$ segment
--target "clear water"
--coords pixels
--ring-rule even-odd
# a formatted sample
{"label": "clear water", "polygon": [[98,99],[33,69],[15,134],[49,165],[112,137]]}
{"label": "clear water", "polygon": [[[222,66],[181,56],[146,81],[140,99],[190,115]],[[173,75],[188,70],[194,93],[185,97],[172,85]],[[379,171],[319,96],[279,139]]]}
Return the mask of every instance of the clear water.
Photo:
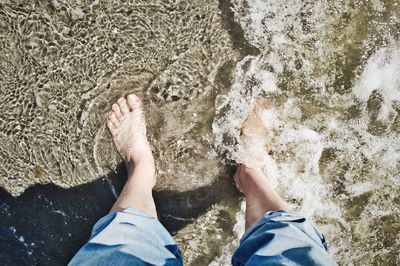
{"label": "clear water", "polygon": [[[400,230],[400,3],[396,1],[327,1],[319,0],[309,1],[231,0],[231,10],[227,1],[58,1],[34,2],[1,0],[0,5],[0,185],[16,196],[35,183],[52,183],[67,188],[93,181],[113,170],[120,160],[112,145],[104,123],[110,105],[120,96],[133,92],[138,94],[145,103],[150,136],[158,166],[158,189],[189,191],[228,177],[226,165],[244,160],[239,144],[239,130],[255,97],[264,97],[270,104],[257,110],[264,119],[264,125],[275,135],[268,143],[274,150],[273,155],[264,154],[264,170],[277,181],[277,188],[296,209],[314,220],[330,241],[332,254],[340,265],[394,265],[399,262]],[[187,264],[226,264],[243,230],[242,212],[236,213],[237,207],[216,205],[175,236],[185,252]],[[220,217],[231,217],[233,222],[235,214],[238,219],[232,236],[232,224],[217,222]]]}

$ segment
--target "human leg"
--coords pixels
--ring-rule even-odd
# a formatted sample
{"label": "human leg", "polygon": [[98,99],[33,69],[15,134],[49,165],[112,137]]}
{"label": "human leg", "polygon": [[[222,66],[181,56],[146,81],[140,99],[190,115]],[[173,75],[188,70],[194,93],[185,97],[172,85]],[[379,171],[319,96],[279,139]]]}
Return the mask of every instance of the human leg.
{"label": "human leg", "polygon": [[112,106],[112,111],[109,115],[107,123],[115,145],[125,162],[128,174],[128,179],[120,195],[109,213],[95,224],[88,242],[79,251],[68,265],[183,265],[180,251],[172,237],[157,219],[156,209],[152,195],[152,189],[156,183],[154,159],[146,135],[146,130],[142,104],[138,97],[132,94],[124,98],[120,98],[117,103]]}
{"label": "human leg", "polygon": [[108,117],[107,126],[109,129],[115,145],[125,162],[128,174],[128,179],[119,197],[110,211],[119,211],[128,207],[132,207],[154,217],[157,217],[156,209],[152,194],[152,190],[155,184],[155,169],[154,160],[149,143],[146,136],[146,128],[144,115],[141,101],[136,95],[131,94],[124,98],[118,99],[117,103],[112,105],[112,110]]}
{"label": "human leg", "polygon": [[323,235],[304,217],[291,211],[288,205],[276,191],[269,176],[265,175],[260,167],[260,149],[254,143],[265,148],[271,133],[262,128],[262,124],[253,104],[249,117],[245,122],[242,131],[242,141],[245,157],[245,164],[240,164],[234,177],[238,189],[244,194],[246,203],[245,218],[245,225],[246,231],[240,242],[240,245],[232,257],[232,265],[336,265],[327,252],[327,244]]}
{"label": "human leg", "polygon": [[239,190],[244,194],[246,206],[245,215],[245,226],[246,230],[259,219],[261,219],[266,212],[271,211],[285,210],[288,211],[290,210],[287,204],[279,195],[272,186],[271,182],[262,172],[260,168],[252,168],[242,164],[240,164],[234,177],[235,182]]}
{"label": "human leg", "polygon": [[333,265],[335,264],[328,254],[326,240],[316,227],[311,224],[307,219],[300,215],[291,211],[287,204],[279,195],[272,186],[269,179],[265,176],[259,168],[251,168],[241,163],[234,177],[238,189],[244,193],[246,202],[245,219],[245,225],[246,231],[242,239],[239,247],[233,256],[232,261],[232,265]]}

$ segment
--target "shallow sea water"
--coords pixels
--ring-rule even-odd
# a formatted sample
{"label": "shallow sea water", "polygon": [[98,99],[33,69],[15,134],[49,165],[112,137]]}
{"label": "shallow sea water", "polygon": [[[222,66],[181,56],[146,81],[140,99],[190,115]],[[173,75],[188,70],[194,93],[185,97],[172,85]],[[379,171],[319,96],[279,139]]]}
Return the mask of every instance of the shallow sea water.
{"label": "shallow sea water", "polygon": [[[90,182],[106,175],[121,162],[113,147],[104,123],[110,105],[120,96],[133,92],[138,94],[145,102],[149,134],[157,160],[158,190],[190,191],[215,184],[221,195],[226,187],[219,181],[228,179],[233,164],[244,160],[239,137],[240,127],[248,114],[250,104],[257,97],[265,98],[269,104],[258,109],[264,126],[275,134],[268,144],[274,151],[272,155],[265,153],[263,164],[266,173],[276,180],[278,189],[294,208],[314,220],[329,240],[332,254],[340,265],[394,265],[399,262],[400,232],[400,3],[396,1],[322,1],[276,1],[262,0],[202,1],[63,1],[4,1],[0,2],[0,130],[0,186],[16,197],[33,184],[53,183],[66,189]],[[235,197],[215,204],[175,234],[189,265],[228,265],[230,256],[243,230],[243,214]]]}
{"label": "shallow sea water", "polygon": [[[249,42],[261,51],[258,55],[243,58],[236,66],[233,84],[229,93],[216,98],[217,111],[213,126],[217,146],[221,152],[229,155],[231,160],[243,162],[245,154],[240,150],[239,128],[247,116],[251,102],[257,97],[265,97],[269,102],[267,107],[258,107],[258,115],[262,117],[264,126],[275,133],[268,146],[274,150],[272,157],[261,148],[260,153],[264,153],[265,172],[278,181],[278,188],[293,205],[295,209],[312,218],[326,235],[330,242],[332,254],[340,265],[394,265],[399,262],[400,238],[400,123],[399,101],[400,97],[400,3],[395,1],[285,1],[238,0],[233,2],[235,18],[240,23]],[[243,230],[238,224],[238,236]],[[227,141],[238,145],[226,145]]]}

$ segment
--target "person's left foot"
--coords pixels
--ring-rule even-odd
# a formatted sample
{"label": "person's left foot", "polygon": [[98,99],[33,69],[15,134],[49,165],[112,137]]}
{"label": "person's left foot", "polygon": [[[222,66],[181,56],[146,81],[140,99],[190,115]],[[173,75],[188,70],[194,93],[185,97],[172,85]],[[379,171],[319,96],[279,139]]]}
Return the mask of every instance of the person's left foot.
{"label": "person's left foot", "polygon": [[120,97],[117,102],[112,105],[112,110],[108,117],[107,126],[112,136],[115,145],[118,151],[125,161],[128,172],[140,163],[145,163],[146,167],[150,167],[154,168],[154,159],[152,153],[146,134],[146,127],[142,103],[140,99],[134,94],[130,94],[126,98]]}

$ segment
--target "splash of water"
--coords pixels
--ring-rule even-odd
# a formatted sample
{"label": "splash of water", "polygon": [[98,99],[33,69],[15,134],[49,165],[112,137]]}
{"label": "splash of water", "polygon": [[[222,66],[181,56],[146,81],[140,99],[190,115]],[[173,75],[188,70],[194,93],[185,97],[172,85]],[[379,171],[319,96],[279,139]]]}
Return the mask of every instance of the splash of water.
{"label": "splash of water", "polygon": [[218,111],[213,126],[217,150],[237,162],[244,161],[240,149],[240,129],[249,112],[249,107],[254,98],[262,96],[274,103],[266,109],[258,110],[263,115],[263,125],[270,125],[270,129],[276,133],[269,143],[274,149],[275,176],[279,181],[278,190],[285,195],[294,208],[315,220],[330,240],[332,253],[339,264],[382,263],[395,263],[398,259],[400,220],[399,176],[400,168],[400,109],[398,104],[400,83],[400,50],[397,42],[399,35],[399,5],[390,1],[374,1],[370,3],[343,1],[332,3],[325,1],[273,1],[240,0],[233,1],[236,20],[241,24],[249,41],[261,51],[257,56],[244,58],[236,67],[234,83],[229,93],[219,97],[216,103]]}

